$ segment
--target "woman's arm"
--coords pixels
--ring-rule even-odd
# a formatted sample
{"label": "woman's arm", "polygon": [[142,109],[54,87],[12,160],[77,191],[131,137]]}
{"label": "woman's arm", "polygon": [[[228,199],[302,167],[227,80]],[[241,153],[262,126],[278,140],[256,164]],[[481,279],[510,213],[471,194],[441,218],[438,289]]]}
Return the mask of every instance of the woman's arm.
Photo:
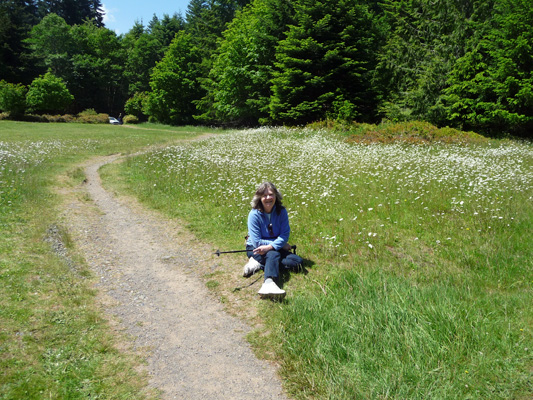
{"label": "woman's arm", "polygon": [[262,220],[261,219],[261,215],[255,210],[251,210],[248,216],[248,230],[249,240],[252,246],[255,248],[259,247],[262,243],[261,224]]}
{"label": "woman's arm", "polygon": [[256,248],[262,247],[262,255],[272,249],[277,250],[282,249],[287,244],[290,234],[290,228],[286,209],[282,209],[279,215],[273,213],[272,216],[273,231],[276,236],[275,238],[263,238],[263,231],[267,231],[261,212],[253,210],[249,213],[248,220],[248,226],[249,242]]}

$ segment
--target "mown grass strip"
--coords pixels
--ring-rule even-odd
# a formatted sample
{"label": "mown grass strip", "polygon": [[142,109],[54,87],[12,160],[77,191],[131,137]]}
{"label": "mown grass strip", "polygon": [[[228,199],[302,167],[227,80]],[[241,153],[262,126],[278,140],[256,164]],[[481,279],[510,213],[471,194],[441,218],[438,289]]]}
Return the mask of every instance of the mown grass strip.
{"label": "mown grass strip", "polygon": [[158,131],[101,125],[63,124],[40,124],[0,121],[0,371],[0,399],[75,399],[118,398],[137,399],[153,397],[146,389],[146,379],[135,369],[141,362],[134,354],[120,350],[120,338],[114,336],[95,300],[95,292],[91,289],[93,277],[69,239],[68,233],[58,222],[60,199],[53,190],[58,174],[68,174],[73,185],[80,184],[84,178],[83,172],[74,165],[92,156],[134,152],[148,145],[157,145],[195,136],[185,129],[167,128]]}

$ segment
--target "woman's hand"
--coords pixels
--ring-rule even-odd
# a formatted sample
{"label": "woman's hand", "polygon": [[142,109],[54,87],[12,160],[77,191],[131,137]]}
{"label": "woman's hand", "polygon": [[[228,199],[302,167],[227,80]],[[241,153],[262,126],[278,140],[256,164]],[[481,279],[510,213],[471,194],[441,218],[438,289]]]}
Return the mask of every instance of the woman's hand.
{"label": "woman's hand", "polygon": [[273,250],[273,246],[271,245],[263,245],[254,249],[253,252],[254,254],[258,254],[263,255],[267,253],[269,251]]}

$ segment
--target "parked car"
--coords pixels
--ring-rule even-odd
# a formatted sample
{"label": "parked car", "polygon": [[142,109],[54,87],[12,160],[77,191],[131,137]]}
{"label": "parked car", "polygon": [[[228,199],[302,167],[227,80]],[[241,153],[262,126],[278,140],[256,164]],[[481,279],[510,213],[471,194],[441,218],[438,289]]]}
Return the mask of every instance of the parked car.
{"label": "parked car", "polygon": [[121,124],[119,120],[113,117],[109,117],[109,123],[115,125],[119,125]]}

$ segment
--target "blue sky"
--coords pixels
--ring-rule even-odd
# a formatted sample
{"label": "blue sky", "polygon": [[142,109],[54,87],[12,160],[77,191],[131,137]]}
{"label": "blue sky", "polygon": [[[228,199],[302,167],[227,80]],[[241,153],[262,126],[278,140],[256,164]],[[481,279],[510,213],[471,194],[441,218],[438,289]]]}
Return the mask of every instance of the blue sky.
{"label": "blue sky", "polygon": [[155,14],[160,18],[165,14],[172,15],[181,12],[184,17],[190,0],[151,0],[147,1],[115,0],[101,0],[106,15],[104,17],[105,26],[119,34],[127,33],[133,26],[136,20],[142,21],[145,27]]}

